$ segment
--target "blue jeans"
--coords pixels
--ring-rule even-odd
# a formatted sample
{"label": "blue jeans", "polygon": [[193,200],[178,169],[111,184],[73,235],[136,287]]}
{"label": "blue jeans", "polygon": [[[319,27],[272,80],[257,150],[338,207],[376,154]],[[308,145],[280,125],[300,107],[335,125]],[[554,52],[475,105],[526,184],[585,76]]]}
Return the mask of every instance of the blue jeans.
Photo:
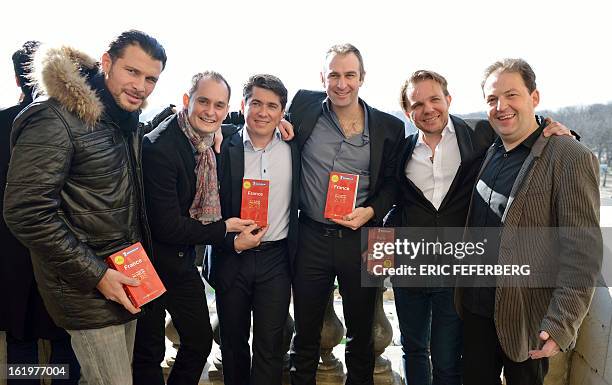
{"label": "blue jeans", "polygon": [[403,362],[407,385],[461,385],[461,378],[462,323],[456,312],[454,305],[454,290],[450,288],[416,288],[394,287],[395,304],[400,328],[403,353]]}

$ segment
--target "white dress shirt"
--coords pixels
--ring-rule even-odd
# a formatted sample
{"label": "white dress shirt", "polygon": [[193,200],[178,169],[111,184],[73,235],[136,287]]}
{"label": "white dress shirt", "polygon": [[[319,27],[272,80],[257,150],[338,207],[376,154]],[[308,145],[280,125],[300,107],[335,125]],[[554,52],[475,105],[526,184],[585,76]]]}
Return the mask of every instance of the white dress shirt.
{"label": "white dress shirt", "polygon": [[435,149],[435,157],[430,148],[425,142],[423,132],[418,131],[418,139],[411,157],[407,162],[405,173],[406,177],[416,185],[437,210],[438,210],[452,183],[461,162],[461,159],[454,126],[449,115],[448,125],[442,130],[442,137]]}
{"label": "white dress shirt", "polygon": [[284,142],[278,129],[275,130],[272,141],[264,148],[253,148],[246,126],[242,129],[244,148],[244,178],[251,179],[269,180],[268,213],[268,230],[261,241],[273,241],[285,239],[288,234],[292,181],[292,161],[290,145]]}

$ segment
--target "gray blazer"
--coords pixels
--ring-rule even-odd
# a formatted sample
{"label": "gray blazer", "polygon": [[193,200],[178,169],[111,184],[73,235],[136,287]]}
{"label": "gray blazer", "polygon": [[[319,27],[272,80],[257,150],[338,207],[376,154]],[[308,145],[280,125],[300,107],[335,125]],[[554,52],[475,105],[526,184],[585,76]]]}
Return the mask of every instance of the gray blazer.
{"label": "gray blazer", "polygon": [[[603,250],[602,236],[599,227],[599,165],[595,156],[575,139],[567,136],[554,136],[547,138],[540,136],[536,141],[522,167],[513,186],[507,207],[502,219],[504,226],[500,237],[499,264],[531,264],[532,278],[537,281],[538,263],[555,261],[556,273],[552,277],[557,283],[544,288],[535,281],[520,287],[513,287],[503,280],[512,279],[507,277],[498,278],[495,299],[494,320],[501,346],[507,356],[515,362],[522,362],[529,358],[527,351],[540,348],[542,344],[538,337],[540,330],[546,330],[563,351],[574,347],[578,329],[588,310],[594,290],[594,281],[600,270]],[[544,229],[535,236],[519,236],[517,229],[538,228],[555,228],[553,236],[542,236]],[[462,288],[457,288],[455,298],[457,310],[461,316]],[[482,166],[481,172],[494,154],[491,147]]]}

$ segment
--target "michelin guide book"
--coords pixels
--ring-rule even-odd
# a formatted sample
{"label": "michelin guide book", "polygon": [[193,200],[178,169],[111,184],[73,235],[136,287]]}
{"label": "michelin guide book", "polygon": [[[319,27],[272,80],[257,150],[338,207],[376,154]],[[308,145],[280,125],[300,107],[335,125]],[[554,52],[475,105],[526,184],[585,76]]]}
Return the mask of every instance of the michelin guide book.
{"label": "michelin guide book", "polygon": [[133,286],[123,285],[128,297],[134,306],[138,308],[155,299],[161,296],[166,290],[140,242],[138,242],[109,256],[106,260],[109,267],[118,271],[129,277],[138,279],[141,281],[139,286]]}
{"label": "michelin guide book", "polygon": [[324,217],[328,219],[340,219],[354,211],[357,194],[359,175],[335,172],[330,172]]}
{"label": "michelin guide book", "polygon": [[367,264],[367,272],[379,275],[383,271],[382,269],[375,271],[375,267],[379,266],[382,268],[394,268],[394,249],[391,249],[390,253],[384,252],[389,250],[384,250],[384,244],[395,244],[395,228],[386,228],[378,227],[376,228],[368,228],[368,241]]}
{"label": "michelin guide book", "polygon": [[260,227],[267,227],[268,218],[269,180],[250,179],[244,178],[242,185],[242,195],[240,219],[252,219]]}

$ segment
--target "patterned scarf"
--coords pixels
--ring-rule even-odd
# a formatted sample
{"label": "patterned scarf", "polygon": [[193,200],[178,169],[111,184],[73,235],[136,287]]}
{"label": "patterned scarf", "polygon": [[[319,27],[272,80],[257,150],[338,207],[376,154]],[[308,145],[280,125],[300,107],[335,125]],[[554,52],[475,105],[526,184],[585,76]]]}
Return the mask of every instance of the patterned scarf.
{"label": "patterned scarf", "polygon": [[214,134],[207,134],[202,137],[193,129],[188,120],[188,113],[187,109],[177,112],[177,117],[179,126],[188,139],[197,150],[195,174],[196,174],[196,193],[189,211],[191,218],[198,220],[204,224],[208,224],[217,221],[221,219],[221,211],[217,179],[216,160],[212,147]]}

